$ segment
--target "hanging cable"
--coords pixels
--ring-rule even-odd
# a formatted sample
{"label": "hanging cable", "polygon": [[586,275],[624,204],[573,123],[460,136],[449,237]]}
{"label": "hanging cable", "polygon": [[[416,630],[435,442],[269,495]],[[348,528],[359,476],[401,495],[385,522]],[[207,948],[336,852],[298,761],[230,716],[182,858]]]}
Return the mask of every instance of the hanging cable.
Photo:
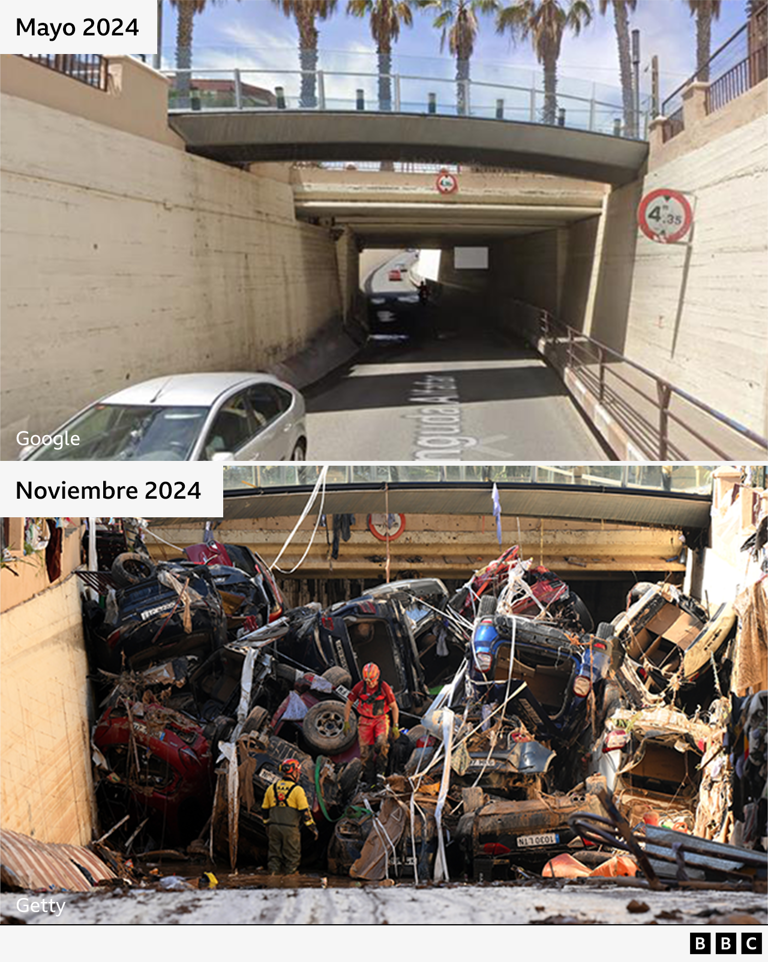
{"label": "hanging cable", "polygon": [[[296,571],[304,561],[312,546],[323,512],[326,479],[329,465],[324,465],[308,501],[298,521],[289,535],[277,557],[270,566],[270,570],[276,570],[283,574],[290,574]],[[278,566],[278,562],[311,509],[316,499],[319,490],[322,490],[321,501],[315,525],[305,551],[298,563],[289,571],[285,571]]]}

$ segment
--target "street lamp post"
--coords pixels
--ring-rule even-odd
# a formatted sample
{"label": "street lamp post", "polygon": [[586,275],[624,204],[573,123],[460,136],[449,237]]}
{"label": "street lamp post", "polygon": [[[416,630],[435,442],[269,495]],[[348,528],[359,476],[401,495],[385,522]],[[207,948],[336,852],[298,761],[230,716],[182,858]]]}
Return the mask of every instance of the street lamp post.
{"label": "street lamp post", "polygon": [[640,33],[639,29],[632,29],[632,53],[634,81],[634,119],[632,136],[639,137],[640,125],[640,94],[639,90],[640,82]]}

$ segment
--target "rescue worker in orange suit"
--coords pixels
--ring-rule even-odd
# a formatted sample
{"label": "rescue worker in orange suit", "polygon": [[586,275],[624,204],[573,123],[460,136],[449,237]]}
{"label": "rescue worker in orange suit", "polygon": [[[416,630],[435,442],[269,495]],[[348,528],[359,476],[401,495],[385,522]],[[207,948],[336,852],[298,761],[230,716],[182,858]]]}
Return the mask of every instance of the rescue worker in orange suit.
{"label": "rescue worker in orange suit", "polygon": [[376,775],[385,775],[389,750],[390,729],[389,712],[392,716],[391,734],[393,739],[399,738],[399,710],[392,688],[380,678],[380,668],[374,662],[365,665],[362,671],[363,679],[352,688],[345,705],[344,730],[349,731],[349,718],[353,704],[357,701],[358,721],[358,734],[363,772],[363,780],[372,787],[376,785]]}
{"label": "rescue worker in orange suit", "polygon": [[271,875],[288,875],[297,873],[301,856],[300,822],[304,824],[317,839],[318,831],[310,810],[306,795],[302,787],[298,784],[301,770],[299,762],[293,758],[287,758],[280,766],[281,778],[267,788],[262,805],[268,830],[269,845],[268,850],[268,867]]}

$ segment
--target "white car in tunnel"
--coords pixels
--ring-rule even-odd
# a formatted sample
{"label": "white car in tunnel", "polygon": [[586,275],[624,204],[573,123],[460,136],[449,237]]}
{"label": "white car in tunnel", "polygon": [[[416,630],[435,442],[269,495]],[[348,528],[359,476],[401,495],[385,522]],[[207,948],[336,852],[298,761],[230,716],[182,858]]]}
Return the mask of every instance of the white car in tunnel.
{"label": "white car in tunnel", "polygon": [[159,461],[304,460],[308,451],[304,398],[292,386],[270,375],[258,373],[222,373],[183,374],[157,378],[127,387],[90,405],[35,446],[22,449],[19,460],[155,460]]}

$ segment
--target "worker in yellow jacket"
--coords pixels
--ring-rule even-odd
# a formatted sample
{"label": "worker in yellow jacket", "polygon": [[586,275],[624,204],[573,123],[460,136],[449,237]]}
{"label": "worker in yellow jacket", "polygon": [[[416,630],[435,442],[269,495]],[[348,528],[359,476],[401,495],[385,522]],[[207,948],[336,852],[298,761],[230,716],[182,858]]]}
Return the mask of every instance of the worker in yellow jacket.
{"label": "worker in yellow jacket", "polygon": [[318,831],[310,810],[305,792],[298,783],[301,771],[299,762],[293,758],[287,758],[280,766],[282,778],[267,788],[262,805],[268,827],[269,846],[268,851],[268,868],[272,875],[288,875],[297,873],[301,856],[300,822],[304,824],[317,839]]}

